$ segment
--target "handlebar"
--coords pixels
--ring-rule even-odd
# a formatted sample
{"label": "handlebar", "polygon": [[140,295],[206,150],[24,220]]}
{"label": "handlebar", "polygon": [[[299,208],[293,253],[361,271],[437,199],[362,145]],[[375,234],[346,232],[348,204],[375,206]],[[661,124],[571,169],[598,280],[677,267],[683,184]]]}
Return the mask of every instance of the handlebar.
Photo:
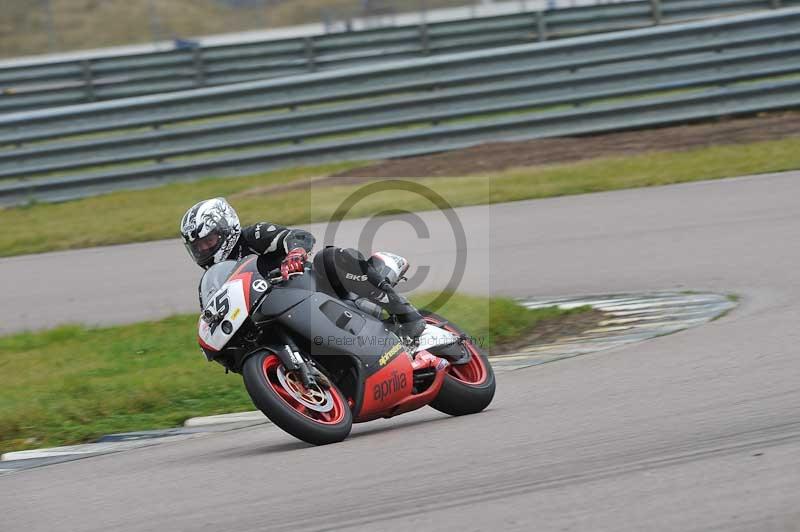
{"label": "handlebar", "polygon": [[[282,275],[280,268],[276,268],[267,273],[267,281],[272,285],[278,284],[284,281]],[[297,275],[301,275],[305,272],[298,272],[289,274],[289,278]]]}
{"label": "handlebar", "polygon": [[272,286],[279,283],[284,281],[283,280],[280,268],[276,268],[267,273],[266,279]]}

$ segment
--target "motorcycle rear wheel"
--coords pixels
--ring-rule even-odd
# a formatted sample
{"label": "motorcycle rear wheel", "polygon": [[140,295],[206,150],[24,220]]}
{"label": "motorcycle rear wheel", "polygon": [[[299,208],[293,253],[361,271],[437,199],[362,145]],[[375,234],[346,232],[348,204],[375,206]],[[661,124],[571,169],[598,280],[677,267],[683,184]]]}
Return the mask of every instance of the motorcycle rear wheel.
{"label": "motorcycle rear wheel", "polygon": [[323,445],[342,441],[349,435],[352,425],[352,413],[347,401],[340,390],[334,384],[327,390],[319,389],[308,395],[319,402],[320,411],[314,409],[314,404],[299,392],[296,385],[292,386],[280,359],[273,353],[265,351],[252,356],[245,361],[242,371],[243,380],[248,393],[256,407],[260,410],[276,425],[296,438],[315,445]]}
{"label": "motorcycle rear wheel", "polygon": [[[495,376],[487,355],[483,350],[468,339],[464,343],[464,347],[469,350],[471,356],[468,363],[460,365],[451,365],[448,369],[440,391],[436,397],[429,405],[433,408],[444,413],[455,416],[467,415],[477,413],[485,409],[491,402],[494,396],[496,387]],[[448,323],[446,318],[431,312],[420,310],[427,323],[438,326],[455,334],[460,335],[467,334],[452,323]]]}

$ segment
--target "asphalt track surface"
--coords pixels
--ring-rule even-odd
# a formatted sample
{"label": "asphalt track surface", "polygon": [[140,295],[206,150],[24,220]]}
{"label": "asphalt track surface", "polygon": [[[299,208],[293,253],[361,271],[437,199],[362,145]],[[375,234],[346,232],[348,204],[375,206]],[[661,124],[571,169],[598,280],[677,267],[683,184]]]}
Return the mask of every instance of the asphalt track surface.
{"label": "asphalt track surface", "polygon": [[[495,292],[520,295],[627,292],[658,289],[690,289],[741,294],[743,303],[729,316],[701,327],[616,350],[499,375],[497,398],[486,413],[451,419],[430,409],[355,427],[349,441],[317,449],[296,441],[269,425],[8,474],[0,477],[0,529],[5,531],[296,530],[766,530],[800,530],[800,399],[798,235],[800,231],[800,174],[778,175],[499,205],[491,209],[490,239],[473,241],[494,255],[488,272]],[[485,209],[461,209],[462,220],[485,217]],[[472,271],[464,285],[477,286],[479,275]],[[443,241],[437,251],[442,257],[453,253]],[[115,250],[105,250],[99,257],[110,261]],[[469,260],[480,259],[476,248]]]}

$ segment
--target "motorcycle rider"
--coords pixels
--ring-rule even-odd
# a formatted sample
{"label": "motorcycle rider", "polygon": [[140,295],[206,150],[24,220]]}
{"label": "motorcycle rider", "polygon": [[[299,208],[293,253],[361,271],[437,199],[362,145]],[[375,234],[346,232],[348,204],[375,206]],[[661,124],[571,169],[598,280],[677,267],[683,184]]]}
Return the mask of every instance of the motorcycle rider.
{"label": "motorcycle rider", "polygon": [[[185,213],[181,221],[180,231],[187,250],[195,262],[204,269],[226,260],[238,260],[249,254],[259,254],[259,270],[265,274],[279,267],[284,281],[293,275],[304,273],[305,264],[316,240],[312,234],[302,229],[294,229],[268,222],[262,222],[242,228],[237,213],[223,197],[199,201]],[[358,250],[328,247],[314,259],[314,268],[341,298],[349,292],[368,299],[397,319],[401,334],[415,340],[425,328],[425,323],[419,312],[401,295],[394,290],[393,285],[405,272],[407,265],[405,259],[386,253],[378,253],[366,260]]]}

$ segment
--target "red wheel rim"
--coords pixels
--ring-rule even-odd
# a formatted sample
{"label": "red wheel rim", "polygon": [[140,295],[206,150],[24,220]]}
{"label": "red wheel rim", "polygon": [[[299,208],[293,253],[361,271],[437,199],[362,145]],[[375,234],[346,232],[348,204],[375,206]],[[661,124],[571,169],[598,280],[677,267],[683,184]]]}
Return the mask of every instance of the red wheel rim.
{"label": "red wheel rim", "polygon": [[[470,359],[468,363],[457,365],[450,365],[448,369],[448,374],[453,378],[465,384],[472,385],[479,385],[486,381],[488,374],[485,364],[477,349],[473,344],[471,340],[465,340],[463,344],[470,354]],[[429,317],[425,317],[427,322],[460,336],[462,334],[449,324],[445,324]]]}
{"label": "red wheel rim", "polygon": [[329,390],[331,398],[333,404],[331,410],[324,412],[320,412],[309,408],[300,401],[288,390],[284,386],[280,381],[278,377],[278,369],[281,364],[280,361],[276,355],[269,355],[264,359],[262,368],[268,385],[287,405],[305,417],[317,423],[333,425],[343,421],[345,414],[345,404],[337,390],[333,389]]}

